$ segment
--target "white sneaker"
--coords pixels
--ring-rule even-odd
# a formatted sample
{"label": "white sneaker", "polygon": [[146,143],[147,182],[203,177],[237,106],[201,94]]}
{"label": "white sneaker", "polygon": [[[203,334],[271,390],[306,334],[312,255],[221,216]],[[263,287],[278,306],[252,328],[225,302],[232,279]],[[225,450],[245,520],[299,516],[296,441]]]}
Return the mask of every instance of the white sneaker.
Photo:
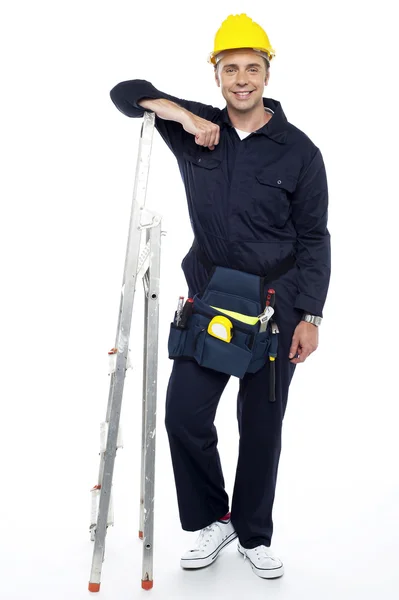
{"label": "white sneaker", "polygon": [[282,576],[284,573],[283,563],[272,552],[269,547],[262,545],[256,547],[252,549],[245,549],[238,541],[238,551],[244,555],[244,561],[248,556],[253,571],[261,578],[276,578]]}
{"label": "white sneaker", "polygon": [[181,568],[194,569],[207,566],[213,562],[218,556],[220,551],[238,536],[230,520],[225,523],[217,521],[202,529],[195,543],[194,547],[185,553],[181,558]]}

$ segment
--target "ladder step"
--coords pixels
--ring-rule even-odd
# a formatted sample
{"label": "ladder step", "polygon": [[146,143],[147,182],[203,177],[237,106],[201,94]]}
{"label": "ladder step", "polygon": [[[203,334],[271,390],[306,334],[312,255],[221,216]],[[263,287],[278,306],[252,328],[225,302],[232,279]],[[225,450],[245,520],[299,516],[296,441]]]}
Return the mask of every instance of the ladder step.
{"label": "ladder step", "polygon": [[[102,422],[100,425],[100,452],[101,454],[105,452],[108,433],[109,424],[106,422]],[[123,428],[119,425],[116,448],[123,448],[122,429]]]}
{"label": "ladder step", "polygon": [[[99,506],[99,501],[101,489],[101,485],[97,485],[92,488],[91,492],[92,496],[91,513],[91,526],[90,524],[91,541],[94,541],[96,527],[97,523]],[[107,526],[113,526],[114,524],[113,496],[111,492],[110,499],[109,508],[107,518]]]}
{"label": "ladder step", "polygon": [[[116,371],[117,349],[118,348],[112,348],[108,353],[108,375],[112,375]],[[131,352],[129,348],[126,363],[126,371],[133,368],[133,366],[131,360]]]}

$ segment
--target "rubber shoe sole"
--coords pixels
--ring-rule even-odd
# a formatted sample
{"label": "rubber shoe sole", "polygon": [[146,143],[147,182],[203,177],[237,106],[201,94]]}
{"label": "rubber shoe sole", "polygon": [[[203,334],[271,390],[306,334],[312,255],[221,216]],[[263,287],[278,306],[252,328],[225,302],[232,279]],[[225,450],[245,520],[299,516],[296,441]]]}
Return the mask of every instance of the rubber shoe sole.
{"label": "rubber shoe sole", "polygon": [[255,574],[262,578],[270,579],[277,578],[283,576],[284,572],[284,566],[282,565],[279,567],[270,569],[258,568],[251,560],[249,556],[245,553],[245,549],[238,542],[237,548],[240,553],[245,557],[246,556],[250,563],[251,567]]}
{"label": "rubber shoe sole", "polygon": [[199,558],[187,559],[181,559],[180,564],[182,568],[187,569],[195,569],[204,567],[208,566],[214,562],[218,556],[221,550],[225,547],[235,539],[237,538],[237,534],[235,531],[229,536],[210,554],[204,557]]}

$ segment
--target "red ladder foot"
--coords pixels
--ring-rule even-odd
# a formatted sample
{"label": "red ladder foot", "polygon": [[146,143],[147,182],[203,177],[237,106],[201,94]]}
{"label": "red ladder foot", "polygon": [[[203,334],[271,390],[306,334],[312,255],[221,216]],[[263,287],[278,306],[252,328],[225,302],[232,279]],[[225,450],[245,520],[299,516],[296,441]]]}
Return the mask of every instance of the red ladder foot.
{"label": "red ladder foot", "polygon": [[100,583],[93,583],[89,582],[89,586],[88,588],[90,592],[99,592],[100,590]]}

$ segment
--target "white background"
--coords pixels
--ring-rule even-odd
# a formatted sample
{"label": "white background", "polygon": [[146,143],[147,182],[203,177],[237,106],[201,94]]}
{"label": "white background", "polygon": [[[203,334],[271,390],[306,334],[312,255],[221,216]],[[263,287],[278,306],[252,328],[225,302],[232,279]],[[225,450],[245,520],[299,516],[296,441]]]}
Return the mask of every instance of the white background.
{"label": "white background", "polygon": [[[170,95],[225,106],[207,60],[219,24],[230,14],[245,12],[265,28],[277,52],[265,95],[280,100],[287,117],[320,147],[326,164],[330,191],[329,227],[332,246],[332,275],[317,352],[296,369],[287,409],[274,514],[275,531],[272,547],[285,563],[286,575],[277,581],[264,581],[256,577],[232,544],[208,570],[183,572],[178,560],[196,535],[181,532],[168,445],[163,423],[165,391],[171,366],[166,350],[168,326],[178,296],[187,292],[179,264],[192,242],[183,188],[175,160],[157,134],[154,139],[147,205],[163,214],[162,278],[155,512],[154,590],[141,591],[141,543],[138,539],[141,412],[142,286],[138,287],[130,342],[136,367],[126,380],[122,419],[125,448],[117,453],[114,483],[116,526],[108,532],[100,599],[124,600],[142,597],[165,598],[254,598],[393,599],[399,595],[399,497],[396,364],[398,331],[397,322],[397,120],[395,22],[386,2],[246,1],[138,3],[125,0],[52,2],[10,2],[0,18],[1,82],[1,340],[2,362],[0,596],[8,600],[87,598],[92,551],[88,533],[91,488],[97,478],[99,422],[104,419],[108,394],[107,351],[114,343],[141,120],[126,119],[112,104],[108,92],[119,81],[143,77]],[[234,481],[238,435],[235,414],[236,380],[230,381],[217,415],[219,447],[229,495]]]}

